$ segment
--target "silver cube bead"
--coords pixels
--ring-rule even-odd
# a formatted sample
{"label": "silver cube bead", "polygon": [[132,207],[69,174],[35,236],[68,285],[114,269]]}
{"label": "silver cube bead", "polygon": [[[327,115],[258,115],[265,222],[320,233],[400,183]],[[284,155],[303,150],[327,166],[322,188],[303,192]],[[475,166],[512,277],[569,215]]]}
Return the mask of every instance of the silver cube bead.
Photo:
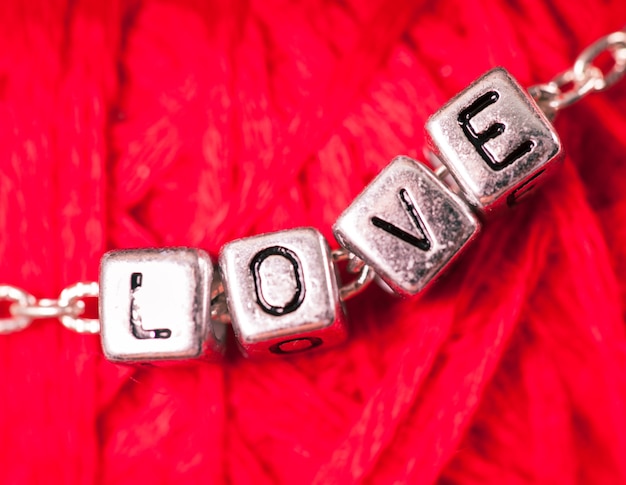
{"label": "silver cube bead", "polygon": [[453,193],[426,167],[407,157],[398,157],[378,175],[340,216],[333,228],[335,236],[339,243],[364,261],[395,291],[403,295],[412,295],[422,290],[466,247],[479,231],[479,222],[467,205]]}
{"label": "silver cube bead", "polygon": [[234,331],[244,352],[250,355],[288,354],[334,344],[343,341],[346,336],[345,321],[338,291],[337,280],[328,245],[320,233],[312,228],[300,228],[236,240],[225,245],[220,253],[219,265]]}
{"label": "silver cube bead", "polygon": [[114,361],[154,361],[190,359],[213,353],[218,348],[221,335],[216,336],[210,323],[209,302],[213,270],[210,258],[204,251],[185,248],[170,248],[166,249],[145,249],[114,251],[105,254],[102,259],[100,273],[100,313],[102,345],[106,357]]}
{"label": "silver cube bead", "polygon": [[533,188],[538,180],[554,167],[553,161],[561,160],[561,144],[553,128],[535,102],[503,68],[496,68],[484,75],[448,103],[430,118],[426,126],[435,154],[447,168],[458,184],[468,202],[484,213],[506,205],[513,205]]}

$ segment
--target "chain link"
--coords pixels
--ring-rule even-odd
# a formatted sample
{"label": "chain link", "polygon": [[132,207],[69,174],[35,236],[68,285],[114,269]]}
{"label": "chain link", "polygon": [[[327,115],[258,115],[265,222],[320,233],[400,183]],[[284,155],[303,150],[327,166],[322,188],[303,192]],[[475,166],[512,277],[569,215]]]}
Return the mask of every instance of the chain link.
{"label": "chain link", "polygon": [[354,280],[342,286],[339,290],[339,294],[342,301],[352,298],[364,290],[374,279],[376,275],[374,271],[355,255],[344,248],[340,248],[332,251],[332,258],[335,263],[345,261],[347,261],[347,268],[348,272],[359,275]]}
{"label": "chain link", "polygon": [[83,300],[87,298],[98,297],[98,283],[94,282],[78,283],[70,286],[63,290],[57,300],[51,299],[43,299],[37,300],[34,296],[19,288],[8,285],[0,285],[0,301],[6,301],[10,303],[9,309],[10,317],[0,318],[0,334],[16,332],[27,328],[34,320],[48,318],[58,318],[65,327],[78,333],[96,334],[100,332],[100,324],[98,319],[79,318],[85,312],[85,304]]}
{"label": "chain link", "polygon": [[85,311],[85,307],[84,298],[97,298],[99,295],[99,284],[96,282],[81,282],[68,287],[62,291],[57,302],[60,307],[73,309],[77,313],[66,314],[59,317],[63,326],[78,333],[96,334],[100,332],[100,324],[99,319],[79,318]]}
{"label": "chain link", "polygon": [[25,329],[30,325],[32,318],[25,316],[19,316],[14,313],[14,308],[27,308],[36,305],[36,298],[32,295],[21,289],[10,285],[0,285],[0,301],[5,301],[11,304],[9,310],[12,317],[4,318],[0,318],[0,334],[13,333]]}
{"label": "chain link", "polygon": [[[612,86],[622,79],[626,73],[626,30],[615,32],[601,38],[580,53],[572,67],[554,77],[550,82],[529,87],[529,92],[544,112],[552,120],[560,110],[573,104],[591,93],[602,91]],[[605,73],[594,64],[602,54],[609,54],[612,59],[612,65]]]}
{"label": "chain link", "polygon": [[212,289],[210,297],[210,312],[211,320],[223,324],[227,325],[232,323],[229,309],[226,300],[224,287],[219,272],[216,272],[212,285]]}

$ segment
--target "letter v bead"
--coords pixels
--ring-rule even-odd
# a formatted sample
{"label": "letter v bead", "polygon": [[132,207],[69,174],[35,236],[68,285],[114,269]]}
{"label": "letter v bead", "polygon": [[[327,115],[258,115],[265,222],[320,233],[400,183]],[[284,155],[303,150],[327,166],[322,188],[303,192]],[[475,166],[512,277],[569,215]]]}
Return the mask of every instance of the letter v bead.
{"label": "letter v bead", "polygon": [[[479,222],[468,206],[448,188],[425,166],[407,157],[398,157],[391,162],[365,189],[341,215],[334,226],[335,237],[342,246],[356,255],[368,265],[395,291],[404,295],[413,295],[425,288],[468,244],[479,231]],[[409,225],[402,221],[409,222],[414,231],[409,232]]]}

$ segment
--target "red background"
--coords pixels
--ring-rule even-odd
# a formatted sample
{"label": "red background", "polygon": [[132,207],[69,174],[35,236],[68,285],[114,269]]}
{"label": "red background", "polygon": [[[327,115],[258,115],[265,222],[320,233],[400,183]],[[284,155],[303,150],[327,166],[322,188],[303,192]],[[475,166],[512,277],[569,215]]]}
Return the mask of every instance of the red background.
{"label": "red background", "polygon": [[[38,322],[26,331],[0,337],[0,482],[4,484],[69,483],[385,483],[626,484],[626,411],[624,311],[626,285],[626,81],[610,90],[589,98],[563,113],[555,122],[567,155],[562,171],[524,204],[488,225],[479,240],[454,269],[421,298],[398,300],[375,288],[347,304],[352,328],[349,343],[336,349],[285,360],[249,361],[231,351],[221,363],[198,363],[180,368],[120,367],[104,361],[97,337],[76,335],[52,320]],[[332,242],[331,225],[339,213],[396,154],[422,158],[425,120],[448,99],[494,65],[504,66],[525,86],[545,81],[570,66],[578,53],[594,40],[626,25],[626,1],[485,1],[238,1],[230,2],[5,0],[0,5],[0,282],[21,286],[38,297],[55,297],[68,283],[96,279],[100,255],[112,248],[183,245],[205,248],[215,257],[221,245],[233,238],[303,225],[318,227]]]}

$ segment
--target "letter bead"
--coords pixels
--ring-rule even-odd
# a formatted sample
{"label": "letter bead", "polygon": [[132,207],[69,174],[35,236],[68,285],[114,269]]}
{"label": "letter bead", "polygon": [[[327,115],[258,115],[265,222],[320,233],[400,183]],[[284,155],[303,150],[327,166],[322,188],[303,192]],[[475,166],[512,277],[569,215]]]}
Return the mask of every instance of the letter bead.
{"label": "letter bead", "polygon": [[413,295],[425,288],[468,244],[479,231],[479,222],[468,206],[439,180],[427,167],[407,157],[397,157],[378,175],[340,216],[333,228],[335,236],[341,245],[355,254],[375,270],[387,285],[401,295]]}
{"label": "letter bead", "polygon": [[300,228],[236,240],[225,245],[220,253],[219,262],[225,293],[234,331],[244,352],[249,355],[289,354],[338,343],[346,338],[345,320],[338,291],[337,280],[329,248],[322,235],[314,228]]}
{"label": "letter bead", "polygon": [[210,321],[209,302],[213,270],[209,256],[204,251],[185,248],[169,248],[165,249],[144,249],[113,251],[106,254],[102,259],[100,273],[100,315],[102,330],[102,344],[105,355],[112,361],[131,362],[191,359],[213,354],[219,349],[223,335],[222,325],[212,326]]}
{"label": "letter bead", "polygon": [[553,128],[534,101],[504,69],[496,68],[487,73],[454,98],[430,118],[426,126],[435,154],[447,168],[458,184],[468,202],[482,212],[486,213],[503,206],[514,206],[519,199],[535,187],[537,181],[545,176],[554,166],[553,161],[561,160],[561,144]]}

